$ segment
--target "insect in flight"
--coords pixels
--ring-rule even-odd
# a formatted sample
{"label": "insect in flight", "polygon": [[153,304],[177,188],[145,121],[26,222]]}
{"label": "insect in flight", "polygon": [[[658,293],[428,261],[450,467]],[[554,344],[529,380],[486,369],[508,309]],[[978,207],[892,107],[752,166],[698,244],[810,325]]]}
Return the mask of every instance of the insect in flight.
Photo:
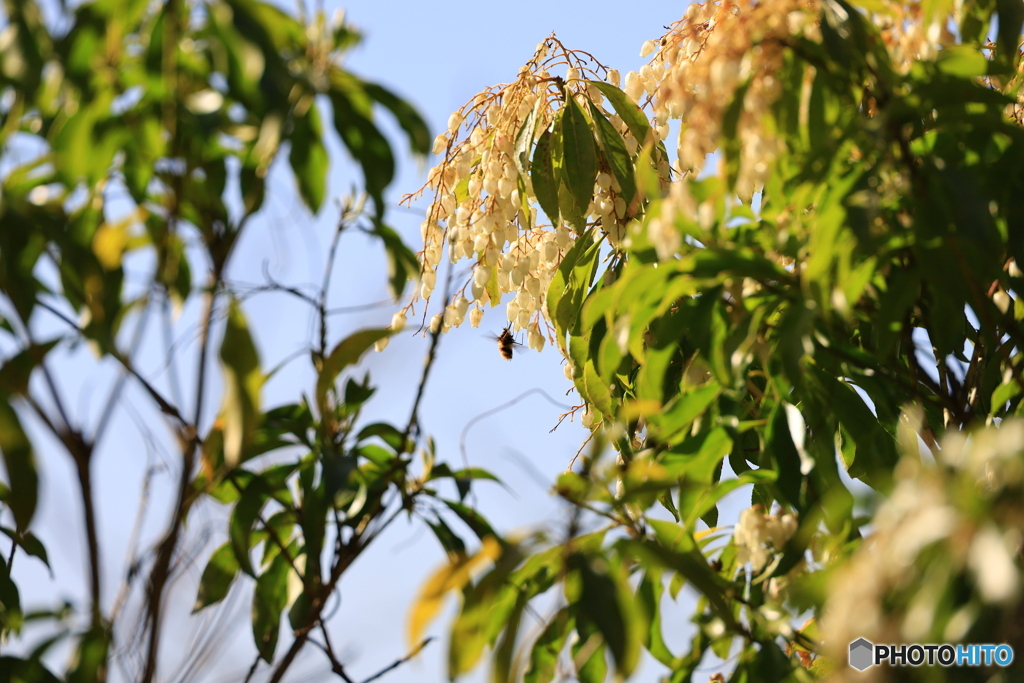
{"label": "insect in flight", "polygon": [[511,360],[513,356],[513,351],[515,346],[521,346],[521,343],[517,342],[514,337],[509,326],[506,326],[499,335],[491,335],[492,338],[498,342],[499,351],[502,357],[507,360]]}

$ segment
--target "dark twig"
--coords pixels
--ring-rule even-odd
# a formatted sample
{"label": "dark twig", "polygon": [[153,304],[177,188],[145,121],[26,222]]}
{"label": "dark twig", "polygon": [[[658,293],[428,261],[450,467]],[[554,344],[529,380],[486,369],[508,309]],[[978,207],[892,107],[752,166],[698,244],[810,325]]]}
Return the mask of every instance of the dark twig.
{"label": "dark twig", "polygon": [[420,653],[428,644],[435,639],[432,637],[427,637],[415,648],[405,656],[397,660],[387,667],[366,679],[361,683],[369,683],[380,678],[387,673],[397,668],[403,664],[409,661]]}
{"label": "dark twig", "polygon": [[[102,436],[110,422],[117,404],[123,392],[124,386],[129,374],[128,365],[122,361],[122,368],[108,397],[92,437],[93,445],[100,443]],[[125,358],[129,363],[136,354],[148,321],[150,307],[147,301],[136,327]]]}
{"label": "dark twig", "polygon": [[324,645],[310,637],[310,642],[317,646],[326,654],[330,661],[332,672],[336,674],[346,683],[355,683],[346,673],[342,664],[335,655],[330,640],[329,635],[322,620],[319,625],[324,638]]}
{"label": "dark twig", "polygon": [[161,541],[154,566],[151,571],[147,597],[149,621],[149,640],[145,667],[141,683],[152,683],[156,672],[162,616],[162,606],[163,594],[171,574],[170,567],[191,498],[191,479],[199,443],[198,430],[202,412],[206,383],[207,353],[209,345],[216,292],[221,274],[213,272],[205,300],[198,363],[193,435],[183,446],[182,470],[179,476],[176,505],[165,538]]}
{"label": "dark twig", "polygon": [[256,671],[261,660],[261,657],[258,653],[244,680],[244,683],[249,683]]}

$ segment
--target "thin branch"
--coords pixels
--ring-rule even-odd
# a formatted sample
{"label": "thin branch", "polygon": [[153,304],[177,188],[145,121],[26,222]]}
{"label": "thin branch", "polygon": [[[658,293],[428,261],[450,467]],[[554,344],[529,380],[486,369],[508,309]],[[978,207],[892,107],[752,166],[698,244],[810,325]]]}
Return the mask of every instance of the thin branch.
{"label": "thin branch", "polygon": [[256,671],[261,660],[261,657],[258,653],[244,680],[244,683],[249,683]]}
{"label": "thin branch", "polygon": [[332,308],[327,310],[326,313],[328,316],[361,312],[381,308],[387,306],[394,305],[394,299],[387,299],[361,304],[346,306]]}
{"label": "thin branch", "polygon": [[323,621],[320,621],[320,628],[324,638],[324,645],[315,640],[310,637],[310,642],[317,646],[328,656],[331,666],[332,672],[336,674],[346,683],[355,683],[346,673],[342,664],[337,658],[334,653],[329,636]]}
{"label": "thin branch", "polygon": [[171,564],[191,496],[191,477],[199,444],[198,431],[201,418],[205,391],[207,358],[217,285],[220,281],[219,273],[214,272],[211,277],[211,283],[205,298],[203,322],[198,360],[194,430],[191,438],[183,446],[183,463],[179,479],[176,505],[164,539],[160,544],[155,563],[151,572],[147,599],[149,619],[149,638],[146,663],[141,683],[152,683],[156,672],[162,617],[162,599],[171,571]]}
{"label": "thin branch", "polygon": [[516,397],[496,407],[483,412],[475,416],[466,423],[460,435],[459,446],[464,465],[469,467],[468,457],[466,451],[466,438],[471,427],[481,420],[515,405],[529,396],[533,394],[539,394],[554,406],[565,409],[570,407],[556,401],[552,398],[543,390],[539,388],[534,388],[524,392]]}
{"label": "thin branch", "polygon": [[337,251],[342,234],[347,226],[347,210],[344,210],[337,226],[330,246],[317,304],[317,308],[320,319],[320,354],[322,358],[327,352],[327,312],[326,305],[329,286]]}
{"label": "thin branch", "polygon": [[[176,420],[182,427],[191,432],[196,432],[195,427],[183,416],[178,408],[164,397],[153,385],[134,368],[132,363],[115,350],[112,350],[109,355],[120,363],[124,369],[138,381],[158,406],[162,412]],[[41,307],[50,312],[70,326],[79,334],[84,336],[84,332],[75,321],[43,301],[37,302]],[[54,433],[59,435],[55,428]]]}
{"label": "thin branch", "polygon": [[[122,368],[105,404],[91,440],[94,445],[99,443],[112,417],[116,405],[122,394],[129,372],[126,364],[122,362]],[[148,321],[150,307],[148,299],[141,314],[132,338],[126,358],[129,362],[136,354]]]}
{"label": "thin branch", "polygon": [[415,648],[405,656],[397,660],[387,667],[366,679],[361,683],[369,683],[380,678],[387,673],[397,668],[403,664],[409,661],[420,653],[428,644],[435,639],[432,637],[427,637]]}

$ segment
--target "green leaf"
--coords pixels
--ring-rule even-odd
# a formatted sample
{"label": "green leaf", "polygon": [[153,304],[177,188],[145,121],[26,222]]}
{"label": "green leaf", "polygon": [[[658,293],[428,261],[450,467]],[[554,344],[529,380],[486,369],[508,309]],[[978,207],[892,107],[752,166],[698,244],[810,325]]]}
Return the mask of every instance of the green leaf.
{"label": "green leaf", "polygon": [[327,151],[323,143],[323,128],[317,106],[313,102],[305,116],[295,119],[292,133],[290,137],[291,145],[289,160],[297,181],[300,195],[307,206],[316,214],[322,204],[326,191],[326,182],[329,163]]}
{"label": "green leaf", "polygon": [[100,679],[100,671],[105,669],[108,662],[108,656],[110,641],[110,631],[102,626],[97,626],[86,632],[81,639],[73,659],[75,663],[73,669],[68,674],[66,678],[67,683],[93,683]]}
{"label": "green leaf", "polygon": [[437,517],[435,521],[426,520],[428,525],[434,533],[445,552],[451,555],[465,554],[466,550],[465,542],[447,525],[441,517]]}
{"label": "green leaf", "polygon": [[554,226],[559,225],[558,181],[554,174],[553,155],[557,152],[553,147],[553,133],[549,130],[545,130],[538,139],[535,147],[530,170],[532,188],[540,206]]}
{"label": "green leaf", "polygon": [[291,570],[285,553],[281,552],[275,556],[267,570],[257,578],[252,602],[252,624],[255,643],[260,655],[269,665],[273,660],[279,634],[282,613],[287,603],[288,574]]}
{"label": "green leaf", "polygon": [[717,383],[713,381],[704,386],[687,391],[677,396],[660,414],[649,416],[649,423],[656,428],[659,438],[668,442],[672,442],[687,431],[694,421],[708,409],[722,391],[722,387]]}
{"label": "green leaf", "polygon": [[9,537],[29,555],[37,558],[45,564],[50,571],[52,577],[52,569],[49,564],[47,551],[41,541],[30,531],[25,531],[19,534],[17,531],[4,527],[0,527],[0,531]]}
{"label": "green leaf", "polygon": [[595,275],[602,242],[592,240],[592,233],[588,232],[578,238],[573,246],[563,258],[548,290],[547,303],[549,317],[555,324],[560,347],[565,352],[564,335],[575,330],[587,295]]}
{"label": "green leaf", "polygon": [[316,389],[317,403],[323,411],[326,404],[327,392],[334,384],[340,373],[346,368],[356,363],[377,341],[386,337],[392,333],[391,329],[373,328],[354,333],[337,344],[324,361],[318,376]]}
{"label": "green leaf", "polygon": [[388,282],[392,297],[399,298],[402,294],[408,281],[419,272],[419,262],[416,256],[405,243],[394,229],[377,221],[372,230],[372,234],[379,238],[383,243],[387,257],[389,278]]}
{"label": "green leaf", "polygon": [[[561,118],[563,161],[563,180],[575,204],[577,212],[583,216],[594,195],[594,184],[597,173],[596,155],[594,133],[584,113],[570,92],[565,92],[565,112]],[[585,227],[579,224],[578,228],[582,231]]]}
{"label": "green leaf", "polygon": [[253,527],[263,507],[270,497],[271,491],[262,477],[256,476],[244,489],[232,512],[229,523],[230,543],[241,570],[251,576],[255,577],[249,554],[251,546],[251,539]]}
{"label": "green leaf", "polygon": [[876,490],[885,491],[891,482],[893,470],[899,459],[896,441],[881,425],[868,406],[852,387],[815,366],[815,376],[823,388],[823,401],[836,416],[856,446],[853,462],[847,464],[850,476],[860,479]]}
{"label": "green leaf", "polygon": [[62,339],[58,338],[42,344],[31,343],[25,348],[13,356],[7,359],[0,368],[0,393],[14,396],[27,395],[29,382],[32,371],[42,363],[45,357]]}
{"label": "green leaf", "polygon": [[996,57],[1014,65],[1019,58],[1018,51],[1022,29],[1024,25],[1024,4],[1016,0],[996,0],[996,7],[998,14],[998,32]]}
{"label": "green leaf", "polygon": [[[633,166],[626,148],[623,138],[592,102],[589,102],[591,117],[595,123],[597,136],[602,148],[604,157],[612,173],[620,185],[620,193],[626,202],[627,207],[631,207],[636,197],[636,187]],[[628,215],[636,212],[627,210]]]}
{"label": "green leaf", "polygon": [[937,56],[937,65],[940,70],[951,75],[967,78],[985,75],[989,68],[989,60],[977,49],[968,45],[951,45],[940,50]]}
{"label": "green leaf", "polygon": [[383,193],[394,177],[395,161],[388,142],[371,120],[366,94],[354,78],[348,76],[335,83],[330,92],[330,98],[334,112],[334,124],[346,147],[362,168],[367,191],[375,203],[377,219],[382,218],[384,213]]}
{"label": "green leaf", "polygon": [[574,607],[578,619],[584,619],[594,625],[601,634],[615,661],[617,670],[623,677],[627,677],[634,669],[638,661],[642,629],[647,626],[640,623],[642,618],[636,607],[632,592],[617,567],[605,558],[572,554],[568,562],[570,569],[580,572],[581,593]]}
{"label": "green leaf", "polygon": [[650,625],[645,639],[644,644],[653,657],[663,664],[670,667],[675,668],[675,658],[664,641],[662,630],[662,617],[661,600],[664,589],[662,581],[662,573],[658,568],[650,567],[644,573],[637,591],[637,602],[643,608],[646,618]]}
{"label": "green leaf", "polygon": [[224,395],[222,413],[224,424],[224,455],[226,464],[230,467],[235,467],[246,459],[260,421],[261,392],[263,381],[258,354],[247,326],[245,318],[237,301],[232,300],[230,307],[224,336],[220,351],[220,357],[224,378]]}
{"label": "green leaf", "polygon": [[676,547],[672,548],[652,540],[640,541],[631,540],[619,542],[624,551],[636,556],[643,561],[675,571],[686,579],[691,585],[708,599],[714,613],[723,620],[728,628],[739,630],[739,626],[731,609],[732,599],[729,597],[735,589],[734,585],[715,572],[708,564],[707,560],[699,549],[691,534],[682,531],[679,526],[662,523],[674,527],[678,531]]}
{"label": "green leaf", "polygon": [[461,503],[442,499],[445,504],[466,524],[470,527],[473,531],[481,540],[488,536],[498,537],[487,520],[478,512]]}
{"label": "green leaf", "polygon": [[608,83],[588,79],[587,83],[592,85],[602,92],[612,105],[615,111],[627,126],[641,148],[651,133],[650,123],[643,111],[620,89]]}
{"label": "green leaf", "polygon": [[8,626],[7,620],[10,615],[21,612],[20,597],[20,593],[17,586],[11,578],[6,560],[3,556],[0,556],[0,631],[5,631]]}
{"label": "green leaf", "polygon": [[38,478],[32,446],[21,425],[16,413],[4,397],[0,397],[0,449],[2,453],[10,489],[8,504],[14,516],[17,530],[21,532],[27,529],[33,517],[36,508],[38,491]]}
{"label": "green leaf", "polygon": [[537,124],[538,123],[537,114],[538,108],[536,105],[529,113],[517,133],[514,149],[513,159],[520,174],[524,176],[529,173],[530,166],[529,162],[530,158],[530,152],[535,140]]}
{"label": "green leaf", "polygon": [[607,676],[606,645],[601,634],[594,623],[584,619],[577,618],[576,630],[579,637],[572,645],[570,649],[578,680],[582,683],[604,683]]}
{"label": "green leaf", "polygon": [[381,439],[394,450],[400,450],[403,446],[403,435],[397,428],[390,424],[381,422],[369,424],[361,429],[356,438],[357,443],[368,439],[376,437]]}
{"label": "green leaf", "polygon": [[425,156],[430,153],[432,145],[432,139],[426,123],[413,106],[382,86],[372,83],[364,83],[363,88],[367,94],[390,111],[408,137],[411,150],[416,154]]}
{"label": "green leaf", "polygon": [[800,456],[792,440],[786,413],[781,404],[774,409],[765,438],[767,449],[774,461],[774,466],[778,473],[777,490],[790,506],[800,511],[804,508],[801,493],[803,486],[803,478]]}
{"label": "green leaf", "polygon": [[[499,649],[514,641],[521,613],[529,596],[518,590],[509,580],[509,572],[519,558],[515,553],[503,552],[493,569],[485,574],[476,584],[469,587],[464,591],[462,607],[451,629],[448,669],[452,679],[471,670],[479,660],[488,644],[494,645],[502,631],[506,631]],[[495,653],[495,668],[506,654],[499,655]]]}
{"label": "green leaf", "polygon": [[556,612],[534,644],[530,652],[530,661],[524,676],[524,683],[550,683],[554,678],[561,653],[565,646],[569,634],[575,626],[575,620],[568,608],[563,607]]}
{"label": "green leaf", "polygon": [[226,597],[234,580],[238,574],[240,566],[231,542],[226,542],[215,551],[210,558],[203,572],[199,585],[196,602],[192,611],[194,613],[210,605],[221,601]]}
{"label": "green leaf", "polygon": [[34,658],[26,660],[8,655],[0,657],[0,680],[6,681],[10,683],[59,683],[60,679],[53,675],[39,660]]}

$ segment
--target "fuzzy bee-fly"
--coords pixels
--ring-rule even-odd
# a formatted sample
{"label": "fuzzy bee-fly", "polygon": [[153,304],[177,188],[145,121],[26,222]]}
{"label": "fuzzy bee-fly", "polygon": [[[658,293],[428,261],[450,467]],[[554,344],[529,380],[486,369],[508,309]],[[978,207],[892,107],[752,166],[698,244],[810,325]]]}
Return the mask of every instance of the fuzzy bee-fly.
{"label": "fuzzy bee-fly", "polygon": [[500,354],[504,359],[508,360],[512,359],[515,346],[522,346],[515,339],[511,331],[510,326],[506,326],[499,335],[492,337],[497,341]]}

